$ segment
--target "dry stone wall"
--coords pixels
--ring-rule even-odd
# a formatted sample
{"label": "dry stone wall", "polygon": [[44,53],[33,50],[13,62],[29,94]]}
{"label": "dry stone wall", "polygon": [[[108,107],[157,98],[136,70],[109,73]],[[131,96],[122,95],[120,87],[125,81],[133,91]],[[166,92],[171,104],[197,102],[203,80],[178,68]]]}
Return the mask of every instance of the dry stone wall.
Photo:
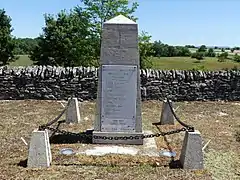
{"label": "dry stone wall", "polygon": [[[0,99],[3,100],[35,99],[48,100],[56,99],[60,100],[65,99],[65,100],[73,94],[81,101],[88,100],[94,100],[97,96],[98,69],[93,67],[77,67],[69,68],[45,66],[13,67],[3,66],[5,67],[0,67]],[[167,71],[159,70],[143,69],[140,70],[141,78],[141,90],[142,100],[162,100],[167,96],[176,101],[216,100],[230,100],[228,101],[240,100],[240,71],[222,71],[214,72],[192,71],[183,71],[173,70]]]}

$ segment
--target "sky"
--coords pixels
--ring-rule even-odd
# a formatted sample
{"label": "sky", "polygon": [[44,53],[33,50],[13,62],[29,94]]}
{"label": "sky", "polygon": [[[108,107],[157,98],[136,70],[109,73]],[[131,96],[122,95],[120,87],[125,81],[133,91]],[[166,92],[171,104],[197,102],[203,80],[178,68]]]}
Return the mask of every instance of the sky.
{"label": "sky", "polygon": [[[240,17],[240,0],[136,0],[139,2],[139,6],[137,10],[134,14],[138,19],[139,32],[144,31],[148,32],[152,37],[152,41],[159,40],[164,43],[172,45],[184,45],[189,44],[198,46],[204,44],[208,46],[240,46],[240,25],[239,21]],[[12,19],[12,25],[14,29],[12,34],[17,37],[36,37],[42,32],[42,28],[45,24],[43,15],[46,13],[52,14],[56,14],[64,9],[69,10],[75,6],[80,4],[80,0],[4,0],[0,0],[0,8],[4,8],[6,12]],[[135,0],[130,0],[131,2]]]}

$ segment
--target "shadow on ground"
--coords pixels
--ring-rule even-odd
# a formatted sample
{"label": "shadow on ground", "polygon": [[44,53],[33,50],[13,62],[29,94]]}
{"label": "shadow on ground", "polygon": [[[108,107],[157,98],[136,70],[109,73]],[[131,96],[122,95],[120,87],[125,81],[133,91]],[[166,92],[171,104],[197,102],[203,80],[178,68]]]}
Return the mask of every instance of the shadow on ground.
{"label": "shadow on ground", "polygon": [[88,144],[92,144],[92,138],[88,133],[82,132],[84,133],[79,133],[63,134],[57,134],[50,137],[50,143],[53,144],[70,144],[79,143]]}
{"label": "shadow on ground", "polygon": [[26,160],[22,160],[16,165],[18,166],[26,168],[27,166],[27,160],[29,159],[24,159]]}

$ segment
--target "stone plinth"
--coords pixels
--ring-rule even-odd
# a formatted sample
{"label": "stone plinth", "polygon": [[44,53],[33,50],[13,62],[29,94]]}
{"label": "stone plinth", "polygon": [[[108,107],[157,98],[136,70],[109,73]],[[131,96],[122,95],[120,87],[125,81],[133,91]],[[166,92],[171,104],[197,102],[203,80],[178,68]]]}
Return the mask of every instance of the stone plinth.
{"label": "stone plinth", "polygon": [[73,98],[68,100],[69,102],[70,100],[69,105],[66,111],[66,123],[70,124],[71,123],[79,123],[80,121],[80,113],[78,104],[78,100],[77,98]]}
{"label": "stone plinth", "polygon": [[32,134],[31,141],[30,141],[28,158],[27,165],[28,167],[33,168],[50,167],[50,164],[52,160],[52,158],[49,140],[48,132],[47,130],[43,131],[34,130]]}
{"label": "stone plinth", "polygon": [[180,161],[184,169],[202,169],[204,168],[204,164],[202,146],[202,140],[201,135],[199,131],[195,130],[194,132],[186,132],[185,135],[184,139],[181,153],[180,157]]}
{"label": "stone plinth", "polygon": [[[174,119],[173,114],[167,101],[168,100],[164,100],[162,105],[162,109],[160,121],[160,125],[164,125],[168,124],[170,125],[174,125]],[[170,101],[170,102],[172,106],[172,101]]]}
{"label": "stone plinth", "polygon": [[[140,81],[138,39],[138,25],[124,16],[120,15],[104,23],[103,27],[100,62],[98,86],[97,107],[97,112],[94,127],[93,135],[102,137],[105,136],[111,137],[122,136],[140,136],[142,132],[141,106]],[[93,143],[119,144],[143,144],[143,140],[141,138],[132,140],[131,139],[121,140],[109,140],[102,138],[97,139],[93,138]]]}

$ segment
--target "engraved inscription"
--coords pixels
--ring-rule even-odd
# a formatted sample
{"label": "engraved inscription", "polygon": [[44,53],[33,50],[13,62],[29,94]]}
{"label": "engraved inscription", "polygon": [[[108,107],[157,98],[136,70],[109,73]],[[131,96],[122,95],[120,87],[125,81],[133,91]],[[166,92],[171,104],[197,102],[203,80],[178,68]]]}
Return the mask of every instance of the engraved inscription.
{"label": "engraved inscription", "polygon": [[137,87],[137,66],[113,65],[104,65],[102,68],[102,105],[101,118],[102,116],[101,125],[101,131],[112,131],[127,132],[135,130],[135,119],[136,109]]}

